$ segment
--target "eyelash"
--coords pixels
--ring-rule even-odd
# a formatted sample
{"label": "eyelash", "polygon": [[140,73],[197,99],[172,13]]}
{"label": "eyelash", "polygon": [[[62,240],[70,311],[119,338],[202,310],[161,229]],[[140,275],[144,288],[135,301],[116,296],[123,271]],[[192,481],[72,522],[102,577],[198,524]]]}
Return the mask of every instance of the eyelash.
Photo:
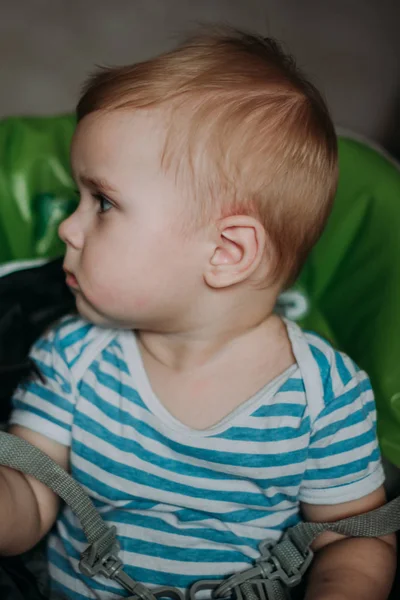
{"label": "eyelash", "polygon": [[[109,211],[114,206],[113,204],[106,196],[99,192],[95,193],[92,193],[92,197],[96,200],[99,205],[99,214],[103,214]],[[80,197],[80,191],[78,189],[74,190],[74,191],[77,196]],[[104,203],[108,203],[110,206],[106,209],[104,209]]]}
{"label": "eyelash", "polygon": [[[101,193],[93,193],[93,198],[97,200],[99,204],[99,214],[103,214],[109,211],[113,206],[112,202],[104,195]],[[104,203],[106,203],[110,206],[108,208],[104,209]]]}

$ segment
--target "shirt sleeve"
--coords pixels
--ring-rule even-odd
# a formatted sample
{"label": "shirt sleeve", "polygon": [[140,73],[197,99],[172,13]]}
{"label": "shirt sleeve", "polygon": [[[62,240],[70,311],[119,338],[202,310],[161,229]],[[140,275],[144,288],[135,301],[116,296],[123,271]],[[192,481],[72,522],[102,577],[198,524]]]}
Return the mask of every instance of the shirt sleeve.
{"label": "shirt sleeve", "polygon": [[74,384],[65,358],[57,325],[35,343],[30,352],[31,359],[35,362],[43,377],[43,382],[37,374],[33,376],[18,387],[12,399],[12,411],[9,425],[20,425],[46,436],[66,446],[70,446],[71,440],[71,430],[75,406]]}
{"label": "shirt sleeve", "polygon": [[374,397],[370,381],[365,372],[355,368],[351,380],[329,401],[325,405],[312,426],[308,456],[305,473],[299,495],[300,501],[311,504],[335,504],[358,499],[371,493],[383,484],[384,477],[376,431],[376,411]]}

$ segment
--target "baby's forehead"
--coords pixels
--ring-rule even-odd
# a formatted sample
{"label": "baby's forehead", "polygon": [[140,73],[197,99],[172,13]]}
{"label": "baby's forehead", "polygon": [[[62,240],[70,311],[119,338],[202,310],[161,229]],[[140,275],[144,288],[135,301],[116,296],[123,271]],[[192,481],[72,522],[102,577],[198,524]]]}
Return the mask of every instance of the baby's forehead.
{"label": "baby's forehead", "polygon": [[166,169],[163,164],[163,157],[168,128],[163,113],[154,111],[113,110],[115,111],[100,111],[87,115],[79,122],[73,138],[71,150],[71,162],[72,174],[79,190],[100,191],[110,198],[119,202],[123,205],[139,203],[157,205],[156,197],[166,206],[171,206],[176,212],[176,205],[183,197],[181,186],[177,185],[175,169]]}
{"label": "baby's forehead", "polygon": [[71,146],[71,161],[75,160],[96,158],[106,161],[124,161],[129,158],[131,165],[155,161],[160,166],[165,145],[168,127],[166,117],[161,110],[131,109],[127,110],[119,109],[107,111],[96,111],[84,117],[78,124],[74,134]]}
{"label": "baby's forehead", "polygon": [[167,120],[167,116],[168,112],[159,108],[149,109],[136,109],[128,108],[126,109],[102,110],[93,112],[86,116],[78,123],[74,137],[89,136],[91,138],[101,138],[106,137],[113,140],[116,138],[123,142],[129,139],[133,141],[138,140],[144,136],[150,140],[161,138],[165,135],[168,127]]}

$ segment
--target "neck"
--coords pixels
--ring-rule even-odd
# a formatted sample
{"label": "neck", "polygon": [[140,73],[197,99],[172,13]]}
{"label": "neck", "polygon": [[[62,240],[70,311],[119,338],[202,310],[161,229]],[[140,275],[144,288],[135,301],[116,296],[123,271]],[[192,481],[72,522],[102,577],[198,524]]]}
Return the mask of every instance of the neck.
{"label": "neck", "polygon": [[273,312],[276,300],[276,294],[269,294],[264,289],[259,294],[255,293],[252,302],[236,301],[228,307],[229,301],[211,307],[212,302],[205,306],[201,312],[197,310],[192,319],[187,319],[184,324],[166,332],[161,332],[141,330],[137,332],[139,343],[142,351],[164,366],[177,371],[191,370],[216,361],[227,351],[232,350],[239,345],[242,349],[247,343],[252,344],[259,335],[264,337],[280,324],[280,320]]}

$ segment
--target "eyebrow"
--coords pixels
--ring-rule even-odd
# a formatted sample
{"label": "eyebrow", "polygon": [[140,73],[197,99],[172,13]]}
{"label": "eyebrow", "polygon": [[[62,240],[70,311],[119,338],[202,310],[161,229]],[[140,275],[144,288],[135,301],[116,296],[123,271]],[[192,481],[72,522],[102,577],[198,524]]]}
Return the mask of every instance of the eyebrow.
{"label": "eyebrow", "polygon": [[84,175],[81,175],[79,178],[82,184],[90,188],[94,188],[102,192],[106,193],[117,193],[116,191],[105,179],[101,178],[92,177]]}

